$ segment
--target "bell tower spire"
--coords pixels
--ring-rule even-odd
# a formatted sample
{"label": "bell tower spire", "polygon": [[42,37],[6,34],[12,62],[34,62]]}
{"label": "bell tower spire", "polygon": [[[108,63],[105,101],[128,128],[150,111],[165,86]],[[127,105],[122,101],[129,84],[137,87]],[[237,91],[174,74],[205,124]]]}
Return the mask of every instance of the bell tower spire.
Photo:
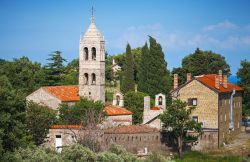
{"label": "bell tower spire", "polygon": [[81,37],[80,41],[79,50],[79,96],[94,100],[99,100],[105,103],[105,43],[104,38],[100,31],[97,28],[94,22],[94,9],[92,6],[91,13],[91,22],[85,34]]}

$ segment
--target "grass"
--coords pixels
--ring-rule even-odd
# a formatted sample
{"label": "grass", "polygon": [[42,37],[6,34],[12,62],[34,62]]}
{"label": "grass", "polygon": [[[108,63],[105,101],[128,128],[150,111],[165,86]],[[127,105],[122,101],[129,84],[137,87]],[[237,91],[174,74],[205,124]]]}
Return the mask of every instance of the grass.
{"label": "grass", "polygon": [[185,153],[181,159],[179,158],[175,158],[174,161],[179,162],[241,162],[242,160],[242,158],[238,156],[214,156],[211,154],[202,153],[194,151],[190,151],[190,152]]}

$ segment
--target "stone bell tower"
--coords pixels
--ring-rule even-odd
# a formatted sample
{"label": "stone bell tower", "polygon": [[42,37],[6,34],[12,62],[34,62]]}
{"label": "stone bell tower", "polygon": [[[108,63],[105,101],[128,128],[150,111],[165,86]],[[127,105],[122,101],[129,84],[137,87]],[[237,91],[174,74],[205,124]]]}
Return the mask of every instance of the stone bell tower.
{"label": "stone bell tower", "polygon": [[105,43],[104,38],[95,25],[93,13],[93,7],[92,9],[92,13],[90,26],[89,27],[85,34],[81,36],[80,40],[79,53],[79,96],[84,97],[95,100],[99,100],[105,103]]}

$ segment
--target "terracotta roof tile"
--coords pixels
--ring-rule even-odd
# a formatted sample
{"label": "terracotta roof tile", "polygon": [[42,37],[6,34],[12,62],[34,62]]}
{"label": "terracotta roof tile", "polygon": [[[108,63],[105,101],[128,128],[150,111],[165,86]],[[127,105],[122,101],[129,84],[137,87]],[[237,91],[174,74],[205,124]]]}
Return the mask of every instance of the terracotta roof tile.
{"label": "terracotta roof tile", "polygon": [[62,101],[66,102],[75,101],[79,101],[80,99],[79,95],[78,94],[79,89],[78,85],[70,85],[66,86],[48,86],[42,87],[42,88],[50,93]]}
{"label": "terracotta roof tile", "polygon": [[161,108],[159,107],[154,107],[150,108],[150,110],[161,110]]}
{"label": "terracotta roof tile", "polygon": [[123,115],[131,115],[134,114],[130,111],[124,108],[118,107],[120,106],[109,105],[105,107],[104,110],[107,114],[108,116]]}
{"label": "terracotta roof tile", "polygon": [[119,134],[124,133],[129,134],[142,133],[146,133],[157,132],[161,131],[159,129],[150,127],[146,125],[131,125],[127,126],[122,126],[111,128],[105,130],[105,133],[112,134]]}
{"label": "terracotta roof tile", "polygon": [[238,86],[234,84],[228,82],[228,87],[226,88],[225,89],[221,83],[218,90],[215,86],[215,77],[219,77],[218,76],[217,74],[206,74],[208,75],[203,75],[195,77],[195,79],[199,81],[210,88],[211,88],[216,91],[220,93],[229,92],[233,91],[234,89],[240,91],[238,90],[242,90],[241,87]]}
{"label": "terracotta roof tile", "polygon": [[79,125],[53,125],[49,128],[52,129],[79,129],[82,127]]}

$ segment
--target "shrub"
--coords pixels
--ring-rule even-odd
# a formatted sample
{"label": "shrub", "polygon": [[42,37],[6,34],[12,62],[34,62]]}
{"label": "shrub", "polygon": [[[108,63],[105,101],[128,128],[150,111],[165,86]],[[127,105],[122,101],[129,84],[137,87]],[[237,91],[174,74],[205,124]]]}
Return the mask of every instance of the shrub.
{"label": "shrub", "polygon": [[63,148],[62,151],[61,155],[63,160],[66,162],[78,162],[83,161],[94,162],[96,159],[96,154],[89,149],[79,144],[75,144],[73,145],[72,145],[68,147]]}

